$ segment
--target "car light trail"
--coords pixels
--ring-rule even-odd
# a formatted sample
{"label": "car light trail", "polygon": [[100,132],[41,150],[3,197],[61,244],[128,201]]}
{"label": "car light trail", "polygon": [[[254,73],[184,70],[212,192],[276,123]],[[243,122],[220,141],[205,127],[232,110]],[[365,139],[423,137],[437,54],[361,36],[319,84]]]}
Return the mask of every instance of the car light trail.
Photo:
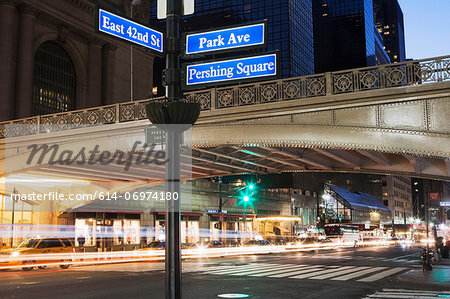
{"label": "car light trail", "polygon": [[[107,264],[137,262],[163,261],[165,257],[165,250],[152,250],[140,249],[142,250],[124,251],[100,252],[86,252],[51,254],[34,254],[11,257],[13,256],[6,257],[3,255],[0,259],[0,270],[5,269],[15,269],[64,265],[78,266],[100,264]],[[337,243],[331,243],[327,244],[304,244],[282,245],[260,246],[227,247],[221,248],[204,248],[182,249],[182,259],[203,258],[214,258],[228,256],[266,254],[320,250],[330,250],[340,248],[353,247],[353,244]],[[374,241],[370,242],[365,242],[364,245],[374,246],[387,245],[391,245],[395,242],[389,241]]]}

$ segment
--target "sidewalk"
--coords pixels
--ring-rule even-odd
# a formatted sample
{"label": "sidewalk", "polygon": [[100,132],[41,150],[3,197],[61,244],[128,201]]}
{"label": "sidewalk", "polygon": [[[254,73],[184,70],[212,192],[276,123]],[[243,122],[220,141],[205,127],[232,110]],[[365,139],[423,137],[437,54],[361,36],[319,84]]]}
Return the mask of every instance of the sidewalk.
{"label": "sidewalk", "polygon": [[432,285],[441,287],[446,289],[450,289],[450,259],[444,259],[433,265],[433,271],[411,270],[398,276],[400,281],[405,282],[419,284]]}

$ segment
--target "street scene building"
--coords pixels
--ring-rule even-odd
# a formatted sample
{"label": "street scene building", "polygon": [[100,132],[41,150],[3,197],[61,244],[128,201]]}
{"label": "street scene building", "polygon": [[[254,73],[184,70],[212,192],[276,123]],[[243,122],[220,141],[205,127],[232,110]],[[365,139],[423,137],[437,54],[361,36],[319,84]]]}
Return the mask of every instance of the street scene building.
{"label": "street scene building", "polygon": [[373,0],[353,0],[349,1],[341,0],[313,0],[314,37],[315,67],[316,73],[368,66],[391,63],[389,57],[385,49],[383,38],[375,26]]}
{"label": "street scene building", "polygon": [[402,62],[406,60],[404,24],[403,13],[397,0],[375,0],[374,3],[375,24],[379,32],[383,38],[383,45],[385,50],[388,55],[391,62],[393,63],[398,62]]}
{"label": "street scene building", "polygon": [[[44,1],[3,1],[0,5],[3,36],[3,43],[0,49],[1,69],[0,82],[3,93],[0,114],[0,120],[18,119],[37,115],[54,113],[117,103],[130,100],[130,45],[126,43],[98,34],[93,26],[95,22],[95,3],[90,1],[60,1],[60,6],[49,8],[53,3]],[[135,46],[133,60],[134,84],[133,99],[148,98],[151,94],[153,75],[153,56]],[[95,1],[121,14],[129,14],[129,6],[122,1]],[[149,19],[141,14],[146,7],[140,6],[134,16],[147,23]]]}
{"label": "street scene building", "polygon": [[411,188],[411,179],[403,177],[395,176],[384,176],[382,186],[383,184],[383,202],[386,206],[390,208],[393,214],[394,223],[403,224],[412,224],[413,214],[413,208]]}

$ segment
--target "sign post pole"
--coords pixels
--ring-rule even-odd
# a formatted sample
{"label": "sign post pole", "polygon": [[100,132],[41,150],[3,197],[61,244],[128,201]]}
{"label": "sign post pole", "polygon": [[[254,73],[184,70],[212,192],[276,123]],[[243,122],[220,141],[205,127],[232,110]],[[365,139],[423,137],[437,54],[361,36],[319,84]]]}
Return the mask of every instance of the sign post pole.
{"label": "sign post pole", "polygon": [[429,252],[429,239],[428,241],[429,235],[429,199],[430,193],[428,190],[427,194],[424,205],[425,205],[425,214],[426,232],[426,240],[427,252]]}
{"label": "sign post pole", "polygon": [[[181,257],[181,251],[180,226],[181,222],[180,205],[180,200],[166,200],[166,209],[165,222],[166,226],[165,269],[166,299],[181,299],[181,276],[182,272]],[[182,96],[180,76],[180,36],[179,19],[182,12],[182,7],[181,0],[167,0],[167,11],[166,34],[167,38],[166,67],[166,100],[169,102],[176,102],[181,100]],[[168,162],[166,166],[166,191],[169,194],[179,193],[180,187],[180,155],[179,151],[180,143],[180,131],[173,125],[169,126],[166,134],[167,154]]]}

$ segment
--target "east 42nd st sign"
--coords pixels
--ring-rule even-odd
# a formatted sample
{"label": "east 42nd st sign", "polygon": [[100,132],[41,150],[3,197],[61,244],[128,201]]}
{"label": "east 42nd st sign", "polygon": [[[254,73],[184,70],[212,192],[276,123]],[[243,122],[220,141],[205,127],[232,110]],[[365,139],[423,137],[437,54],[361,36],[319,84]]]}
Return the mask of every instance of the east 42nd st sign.
{"label": "east 42nd st sign", "polygon": [[163,35],[162,33],[132,21],[120,16],[113,14],[102,9],[98,9],[97,19],[97,30],[108,35],[111,35],[116,37],[144,47],[154,51],[158,54],[163,53]]}

